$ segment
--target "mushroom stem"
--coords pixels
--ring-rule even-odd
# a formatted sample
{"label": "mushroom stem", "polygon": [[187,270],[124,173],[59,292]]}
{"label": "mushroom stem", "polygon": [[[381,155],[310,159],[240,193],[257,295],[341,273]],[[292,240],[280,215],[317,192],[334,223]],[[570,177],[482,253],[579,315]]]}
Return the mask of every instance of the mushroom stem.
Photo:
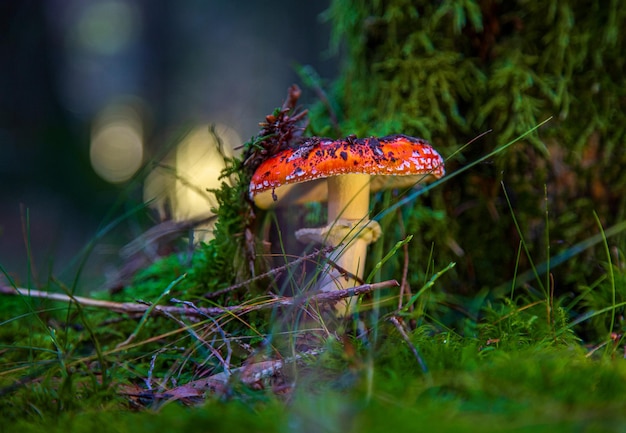
{"label": "mushroom stem", "polygon": [[366,174],[347,174],[343,175],[329,177],[327,181],[328,189],[328,225],[339,219],[352,220],[362,220],[367,218],[369,210],[370,186],[369,188],[370,175]]}
{"label": "mushroom stem", "polygon": [[[330,254],[330,258],[339,268],[328,269],[319,283],[320,291],[328,291],[345,289],[361,284],[363,276],[368,244],[372,241],[359,233],[361,222],[367,223],[369,211],[370,189],[369,185],[370,175],[366,174],[347,174],[328,178],[328,225],[337,224],[339,220],[344,220],[355,225],[353,229],[345,235],[345,239],[340,240],[343,244]],[[349,299],[345,299],[335,305],[340,314],[347,314],[354,310],[354,302]],[[358,280],[341,274],[339,269],[343,269],[356,276]]]}
{"label": "mushroom stem", "polygon": [[[368,244],[376,240],[380,234],[380,228],[376,221],[368,221],[370,191],[369,184],[370,176],[365,174],[348,174],[328,178],[328,225],[320,229],[301,229],[296,234],[297,238],[303,241],[318,241],[338,248],[330,254],[329,259],[338,266],[326,269],[318,284],[319,290],[324,291],[342,290],[361,284],[363,276],[367,248]],[[353,309],[345,298],[336,304],[336,308],[341,315],[347,314]],[[355,277],[344,275],[340,269],[347,271]]]}

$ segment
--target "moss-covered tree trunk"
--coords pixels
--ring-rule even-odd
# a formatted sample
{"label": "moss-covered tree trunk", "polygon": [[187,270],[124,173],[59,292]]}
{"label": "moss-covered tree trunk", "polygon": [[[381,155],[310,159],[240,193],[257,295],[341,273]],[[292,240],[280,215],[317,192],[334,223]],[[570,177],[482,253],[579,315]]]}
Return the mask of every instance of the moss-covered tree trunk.
{"label": "moss-covered tree trunk", "polygon": [[[454,272],[447,275],[447,289],[470,294],[484,287],[493,288],[514,277],[520,240],[502,188],[503,183],[534,263],[540,263],[598,232],[595,211],[606,228],[623,220],[626,203],[626,108],[626,11],[617,1],[591,2],[576,0],[545,2],[482,0],[433,1],[425,0],[334,0],[326,15],[334,24],[333,48],[345,45],[348,60],[332,91],[340,129],[332,128],[325,107],[314,109],[312,128],[317,135],[381,135],[403,133],[427,138],[445,156],[448,174],[520,135],[552,115],[552,120],[538,131],[493,158],[452,179],[402,211],[402,216],[389,217],[385,250],[407,232],[420,235],[410,245],[411,283],[417,287],[423,280],[433,242],[435,271],[451,261],[458,262]],[[554,270],[556,290],[582,284],[606,263],[607,255],[591,249]],[[463,144],[486,130],[494,131],[454,155]],[[517,273],[529,269],[530,264],[522,251]],[[617,236],[609,240],[614,246],[619,240]],[[445,210],[446,218],[434,212]]]}

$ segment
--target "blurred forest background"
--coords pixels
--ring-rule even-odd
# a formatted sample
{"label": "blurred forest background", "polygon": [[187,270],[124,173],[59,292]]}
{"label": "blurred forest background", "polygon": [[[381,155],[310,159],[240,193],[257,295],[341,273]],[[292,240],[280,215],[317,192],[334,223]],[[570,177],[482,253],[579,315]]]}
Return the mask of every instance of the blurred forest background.
{"label": "blurred forest background", "polygon": [[[258,123],[280,103],[288,86],[298,81],[295,64],[310,64],[323,77],[337,76],[338,57],[328,55],[330,25],[318,18],[329,2],[268,2],[219,0],[182,2],[135,0],[48,0],[30,1],[12,0],[0,4],[0,153],[0,264],[23,285],[32,265],[32,274],[43,282],[51,274],[68,279],[77,271],[75,259],[94,236],[116,202],[141,203],[142,187],[130,178],[140,167],[130,159],[145,163],[162,156],[165,150],[194,128],[216,123],[232,129],[243,142],[258,132]],[[119,247],[139,235],[142,229],[126,222],[108,235],[96,247],[87,264],[82,289],[92,289],[101,285],[108,268],[118,262]],[[123,118],[131,124],[129,149],[102,150],[105,159],[119,153],[128,173],[107,173],[96,165],[95,127],[111,118]],[[301,103],[314,103],[314,95],[305,89]],[[31,246],[27,253],[26,232]],[[117,207],[119,215],[126,209]]]}

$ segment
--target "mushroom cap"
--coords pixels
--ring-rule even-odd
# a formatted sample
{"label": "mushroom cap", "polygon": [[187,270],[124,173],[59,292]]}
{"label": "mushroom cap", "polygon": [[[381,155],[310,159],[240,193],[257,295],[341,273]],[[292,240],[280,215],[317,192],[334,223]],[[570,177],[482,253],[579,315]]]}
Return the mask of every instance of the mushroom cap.
{"label": "mushroom cap", "polygon": [[440,178],[445,174],[443,158],[425,140],[404,135],[393,135],[380,138],[373,137],[361,139],[349,137],[344,139],[312,138],[299,147],[286,149],[263,161],[252,176],[249,191],[257,206],[265,209],[279,204],[292,204],[310,201],[325,201],[327,196],[326,177],[357,173],[373,175],[370,185],[371,190],[406,187],[422,181],[428,181]]}

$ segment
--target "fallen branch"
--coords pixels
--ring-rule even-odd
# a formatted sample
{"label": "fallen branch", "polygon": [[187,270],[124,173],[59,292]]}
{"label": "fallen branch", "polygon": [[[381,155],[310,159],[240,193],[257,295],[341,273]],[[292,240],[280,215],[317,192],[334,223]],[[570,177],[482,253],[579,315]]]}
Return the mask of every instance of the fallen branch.
{"label": "fallen branch", "polygon": [[84,307],[103,308],[114,312],[130,314],[142,314],[152,308],[152,314],[159,313],[175,314],[198,317],[209,316],[217,316],[225,313],[238,314],[246,314],[250,312],[270,308],[301,305],[313,303],[331,303],[342,299],[360,295],[384,288],[400,286],[396,280],[388,280],[379,283],[365,284],[351,288],[327,292],[316,293],[309,296],[285,297],[276,297],[262,300],[254,299],[255,304],[218,307],[200,307],[192,308],[188,306],[176,306],[148,305],[144,303],[130,302],[123,303],[96,299],[37,290],[0,286],[0,294],[17,295],[69,303],[76,303]]}

